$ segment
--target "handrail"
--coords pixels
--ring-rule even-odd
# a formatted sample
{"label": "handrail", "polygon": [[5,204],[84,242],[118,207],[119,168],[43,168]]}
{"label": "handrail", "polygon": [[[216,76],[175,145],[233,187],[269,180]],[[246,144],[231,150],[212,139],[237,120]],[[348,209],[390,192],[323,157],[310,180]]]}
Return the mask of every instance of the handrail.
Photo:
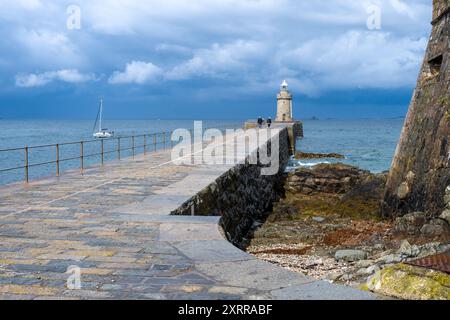
{"label": "handrail", "polygon": [[[4,168],[0,168],[0,173],[8,172],[16,170],[24,170],[24,180],[28,183],[30,179],[29,170],[31,168],[56,164],[56,176],[60,176],[60,164],[71,161],[79,160],[82,173],[85,166],[84,160],[88,158],[101,157],[100,163],[104,165],[105,155],[117,154],[116,160],[121,160],[123,152],[128,152],[134,157],[137,151],[143,150],[144,154],[156,152],[161,145],[163,149],[166,149],[168,141],[171,148],[180,141],[172,141],[171,136],[174,131],[162,131],[164,132],[148,133],[144,134],[121,136],[104,139],[88,140],[73,142],[68,142],[53,144],[48,144],[20,147],[14,148],[0,149],[0,155],[7,152],[13,152],[24,151],[23,165],[19,165],[15,167]],[[55,160],[33,163],[30,162],[30,152],[37,149],[44,149],[46,148],[54,148],[55,154]],[[71,157],[61,157],[61,147],[80,145],[79,155]],[[86,144],[92,144],[94,143],[100,143],[100,152],[86,154]],[[228,129],[235,128],[237,126],[223,125],[214,127],[217,129]],[[115,143],[115,147],[112,149],[105,150],[105,144],[110,142]],[[127,147],[122,147],[121,142],[127,140],[128,143]],[[143,141],[143,145],[136,141],[141,137]],[[203,128],[204,131],[212,128]],[[192,133],[194,129],[188,130]]]}

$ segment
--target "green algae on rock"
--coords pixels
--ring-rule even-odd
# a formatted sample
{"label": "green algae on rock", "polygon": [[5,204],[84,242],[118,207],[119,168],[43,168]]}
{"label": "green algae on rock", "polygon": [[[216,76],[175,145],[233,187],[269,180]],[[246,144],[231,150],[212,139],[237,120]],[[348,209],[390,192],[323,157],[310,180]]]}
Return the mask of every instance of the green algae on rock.
{"label": "green algae on rock", "polygon": [[319,153],[312,153],[296,152],[295,157],[295,159],[315,159],[330,158],[341,159],[345,159],[345,156],[340,154],[334,153],[329,153],[325,154]]}
{"label": "green algae on rock", "polygon": [[413,300],[450,300],[450,275],[440,272],[423,268],[411,266],[403,264],[398,264],[384,268],[369,279],[367,286],[368,290],[384,295],[402,299]]}

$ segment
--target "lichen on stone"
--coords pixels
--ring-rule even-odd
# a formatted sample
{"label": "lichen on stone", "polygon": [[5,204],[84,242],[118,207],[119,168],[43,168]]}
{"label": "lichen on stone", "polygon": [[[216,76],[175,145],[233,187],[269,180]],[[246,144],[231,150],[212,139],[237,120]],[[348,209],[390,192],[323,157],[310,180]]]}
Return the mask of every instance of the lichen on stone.
{"label": "lichen on stone", "polygon": [[398,264],[393,266],[387,267],[377,273],[368,280],[367,287],[369,290],[377,293],[402,299],[415,300],[450,300],[450,275],[436,271],[403,264]]}
{"label": "lichen on stone", "polygon": [[444,96],[440,97],[438,100],[438,104],[441,106],[447,106],[449,105],[449,101],[448,97]]}

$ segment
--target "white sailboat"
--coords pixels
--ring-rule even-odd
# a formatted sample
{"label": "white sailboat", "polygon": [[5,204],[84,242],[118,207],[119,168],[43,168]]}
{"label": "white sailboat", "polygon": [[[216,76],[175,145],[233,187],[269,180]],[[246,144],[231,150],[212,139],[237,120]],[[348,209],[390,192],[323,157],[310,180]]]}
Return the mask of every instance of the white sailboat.
{"label": "white sailboat", "polygon": [[106,138],[110,138],[114,136],[114,132],[110,132],[108,129],[102,128],[102,123],[103,105],[103,99],[100,100],[100,105],[96,121],[94,125],[94,131],[98,122],[98,131],[93,134],[93,137],[96,138],[104,139]]}

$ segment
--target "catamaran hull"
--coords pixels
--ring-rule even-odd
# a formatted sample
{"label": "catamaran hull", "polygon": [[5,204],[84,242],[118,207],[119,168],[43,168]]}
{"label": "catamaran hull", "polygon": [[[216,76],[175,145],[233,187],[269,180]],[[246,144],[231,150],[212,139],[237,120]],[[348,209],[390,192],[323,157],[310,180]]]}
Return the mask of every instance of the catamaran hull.
{"label": "catamaran hull", "polygon": [[113,135],[111,133],[105,132],[98,132],[100,133],[96,133],[92,136],[95,138],[99,138],[102,139],[111,138]]}

